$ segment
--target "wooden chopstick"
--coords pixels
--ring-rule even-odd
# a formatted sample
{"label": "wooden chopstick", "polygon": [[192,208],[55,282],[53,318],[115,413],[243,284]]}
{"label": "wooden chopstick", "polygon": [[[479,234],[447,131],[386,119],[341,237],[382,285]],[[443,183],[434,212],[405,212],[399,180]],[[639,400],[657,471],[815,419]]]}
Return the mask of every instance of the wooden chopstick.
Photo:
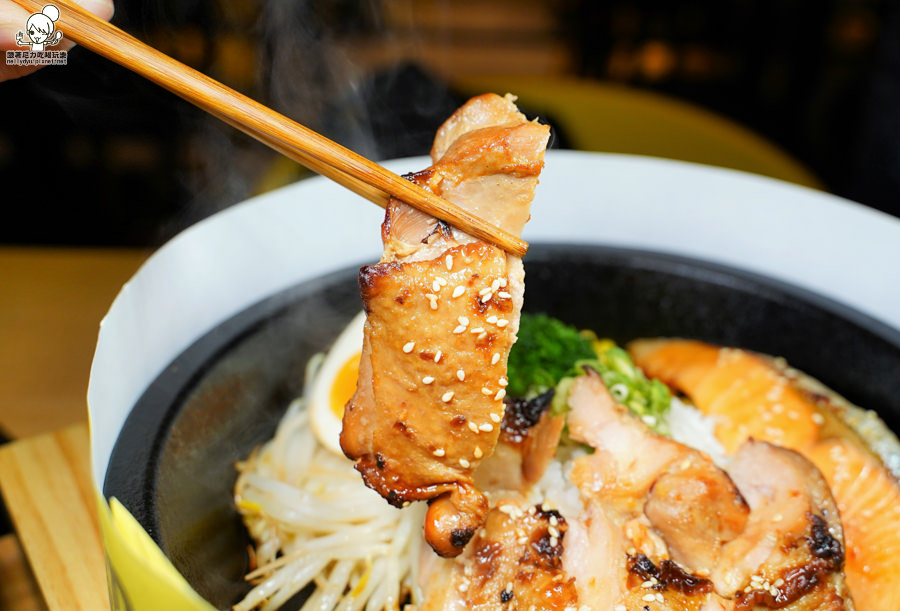
{"label": "wooden chopstick", "polygon": [[[67,38],[163,87],[279,152],[371,201],[384,207],[390,195],[474,236],[494,244],[515,255],[523,256],[529,247],[526,242],[336,143],[147,45],[68,0],[52,0],[61,11],[57,28]],[[12,0],[32,12],[41,12],[46,0]]]}

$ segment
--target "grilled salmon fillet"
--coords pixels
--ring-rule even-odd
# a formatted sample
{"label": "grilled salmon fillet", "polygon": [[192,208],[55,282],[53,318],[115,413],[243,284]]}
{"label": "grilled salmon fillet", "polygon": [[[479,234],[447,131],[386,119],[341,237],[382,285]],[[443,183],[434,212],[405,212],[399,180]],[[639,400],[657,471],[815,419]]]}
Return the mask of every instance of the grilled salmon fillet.
{"label": "grilled salmon fillet", "polygon": [[[507,355],[515,339],[524,290],[524,273],[521,260],[396,200],[388,203],[382,230],[384,249],[380,263],[362,268],[358,280],[367,317],[357,390],[345,409],[340,445],[370,487],[396,506],[424,500],[430,503],[425,526],[426,541],[442,556],[457,556],[485,520],[489,504],[473,482],[473,471],[495,448],[503,419]],[[431,167],[407,178],[517,236],[530,216],[530,205],[543,163],[550,128],[527,120],[517,109],[512,98],[488,94],[471,99],[440,127],[435,139]]]}

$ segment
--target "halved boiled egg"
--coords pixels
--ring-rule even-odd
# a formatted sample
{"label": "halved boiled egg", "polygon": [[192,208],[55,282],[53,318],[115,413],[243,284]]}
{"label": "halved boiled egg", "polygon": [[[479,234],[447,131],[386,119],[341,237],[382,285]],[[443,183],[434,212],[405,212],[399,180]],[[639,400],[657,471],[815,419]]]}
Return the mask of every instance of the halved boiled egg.
{"label": "halved boiled egg", "polygon": [[361,311],[343,330],[328,351],[312,383],[309,406],[310,420],[313,431],[320,443],[337,454],[343,456],[339,441],[344,407],[356,390],[358,371],[364,332],[365,314]]}

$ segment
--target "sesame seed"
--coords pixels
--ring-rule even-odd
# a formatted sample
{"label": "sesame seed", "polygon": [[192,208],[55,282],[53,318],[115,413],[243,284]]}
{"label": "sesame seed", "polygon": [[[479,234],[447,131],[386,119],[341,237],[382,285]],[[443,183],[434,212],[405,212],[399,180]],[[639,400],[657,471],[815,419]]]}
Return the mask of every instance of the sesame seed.
{"label": "sesame seed", "polygon": [[481,390],[482,394],[486,396],[493,394],[493,392],[490,388],[486,387],[483,387]]}
{"label": "sesame seed", "polygon": [[493,422],[497,423],[501,423],[502,419],[501,415],[495,413],[490,413],[490,418]]}
{"label": "sesame seed", "polygon": [[497,296],[501,299],[509,299],[511,298],[511,294],[505,291],[498,291]]}
{"label": "sesame seed", "polygon": [[456,334],[460,334],[465,332],[466,328],[464,325],[458,325],[458,326],[454,328],[453,333]]}
{"label": "sesame seed", "polygon": [[785,583],[784,579],[780,578],[778,578],[774,583],[773,585],[776,587],[780,587],[784,585]]}
{"label": "sesame seed", "polygon": [[553,526],[558,526],[559,522],[558,518],[554,515],[551,515],[549,519],[549,523]]}
{"label": "sesame seed", "polygon": [[458,371],[457,369],[456,375],[459,381],[464,381],[465,379],[465,372],[463,369],[459,369]]}
{"label": "sesame seed", "polygon": [[491,288],[491,292],[496,292],[500,287],[500,281],[499,279],[495,279],[492,283]]}
{"label": "sesame seed", "polygon": [[481,303],[486,303],[492,299],[493,295],[493,294],[489,292],[481,297]]}
{"label": "sesame seed", "polygon": [[452,391],[448,391],[443,394],[441,398],[443,402],[450,402],[454,396],[454,392]]}
{"label": "sesame seed", "polygon": [[460,285],[459,285],[454,288],[452,295],[453,298],[457,298],[461,296],[465,291],[464,287]]}
{"label": "sesame seed", "polygon": [[492,292],[490,288],[491,287],[485,287],[479,291],[479,296],[483,296]]}
{"label": "sesame seed", "polygon": [[445,450],[442,448],[438,448],[433,451],[433,455],[437,457],[441,457],[445,456]]}
{"label": "sesame seed", "polygon": [[551,547],[557,547],[558,543],[558,538],[553,536],[551,536],[549,542]]}
{"label": "sesame seed", "polygon": [[402,349],[404,353],[411,353],[415,346],[415,342],[414,341],[410,341],[405,344]]}
{"label": "sesame seed", "polygon": [[553,537],[554,537],[558,538],[560,533],[559,534],[559,530],[555,527],[551,525],[551,526],[548,527],[548,533]]}
{"label": "sesame seed", "polygon": [[527,537],[526,537],[522,536],[524,537],[520,537],[516,540],[519,545],[523,545],[527,544],[528,540]]}
{"label": "sesame seed", "polygon": [[490,324],[494,324],[497,322],[498,318],[496,315],[492,315],[486,319],[486,322]]}
{"label": "sesame seed", "polygon": [[435,379],[433,376],[426,376],[422,378],[422,383],[428,385],[433,383]]}
{"label": "sesame seed", "polygon": [[457,320],[460,325],[464,326],[468,326],[469,324],[469,320],[467,317],[463,316],[459,316]]}
{"label": "sesame seed", "polygon": [[499,401],[503,399],[506,395],[506,390],[501,388],[494,396],[494,399]]}
{"label": "sesame seed", "polygon": [[468,468],[471,466],[469,461],[468,460],[464,458],[460,458],[459,461],[460,466],[464,468]]}
{"label": "sesame seed", "polygon": [[648,581],[644,581],[641,585],[641,588],[646,589],[653,587],[653,583],[651,581],[647,580]]}
{"label": "sesame seed", "polygon": [[434,362],[437,363],[441,360],[442,356],[442,351],[438,350],[435,355],[433,359]]}
{"label": "sesame seed", "polygon": [[491,364],[493,365],[497,363],[500,360],[501,356],[499,353],[495,353],[492,355]]}
{"label": "sesame seed", "polygon": [[442,277],[438,276],[437,278],[436,276],[436,282],[442,287],[447,285],[448,283],[446,279]]}
{"label": "sesame seed", "polygon": [[506,377],[501,377],[498,382],[498,383],[501,387],[505,387],[508,385],[508,381]]}
{"label": "sesame seed", "polygon": [[664,599],[661,593],[657,592],[655,595],[655,597],[656,601],[661,603],[664,602]]}
{"label": "sesame seed", "polygon": [[476,338],[478,340],[482,340],[486,338],[488,334],[486,333],[488,332],[484,331],[480,333],[479,333]]}
{"label": "sesame seed", "polygon": [[497,327],[502,328],[508,325],[509,321],[505,319],[499,319],[496,324]]}
{"label": "sesame seed", "polygon": [[619,604],[614,607],[614,611],[627,611],[627,607],[626,606],[622,604]]}
{"label": "sesame seed", "polygon": [[481,431],[486,432],[490,432],[493,430],[493,426],[489,423],[483,423],[478,427]]}
{"label": "sesame seed", "polygon": [[453,266],[453,259],[452,255],[449,254],[445,256],[444,262],[446,267],[448,271],[451,271]]}
{"label": "sesame seed", "polygon": [[482,458],[483,454],[483,452],[479,446],[476,446],[474,449],[473,454],[476,459],[478,459]]}
{"label": "sesame seed", "polygon": [[507,285],[507,279],[504,277],[502,277],[498,280],[500,280],[500,287],[506,287]]}
{"label": "sesame seed", "polygon": [[471,431],[475,433],[479,433],[479,431],[478,427],[475,423],[475,422],[470,420],[469,422],[468,420],[468,427]]}
{"label": "sesame seed", "polygon": [[402,503],[402,507],[407,507],[412,503],[409,501],[403,501]]}
{"label": "sesame seed", "polygon": [[479,334],[485,331],[483,327],[476,327],[472,329],[471,328],[471,333],[475,334]]}
{"label": "sesame seed", "polygon": [[458,589],[461,593],[465,593],[468,590],[469,586],[468,580],[459,584]]}
{"label": "sesame seed", "polygon": [[652,593],[647,593],[649,594],[645,594],[642,598],[642,600],[647,602],[651,602],[655,600],[655,595]]}

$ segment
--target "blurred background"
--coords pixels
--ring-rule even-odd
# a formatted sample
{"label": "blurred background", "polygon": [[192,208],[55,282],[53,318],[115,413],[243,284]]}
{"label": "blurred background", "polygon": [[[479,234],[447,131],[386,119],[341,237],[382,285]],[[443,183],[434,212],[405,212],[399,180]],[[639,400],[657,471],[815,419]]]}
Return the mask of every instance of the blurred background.
{"label": "blurred background", "polygon": [[[578,120],[556,122],[556,118],[592,114],[590,86],[613,92],[644,92],[719,115],[769,141],[801,165],[813,177],[805,182],[896,215],[900,213],[900,17],[898,3],[876,0],[410,0],[119,0],[114,23],[146,42],[365,155],[379,159],[427,153],[435,127],[487,77],[524,78],[535,98],[522,95],[521,102],[555,124],[553,146],[614,150],[624,148],[599,137],[584,141]],[[28,78],[0,83],[0,176],[4,206],[0,243],[155,247],[192,222],[249,196],[304,177],[304,171],[168,93],[84,49],[74,49],[66,66],[47,68]],[[578,83],[577,92],[540,83]],[[617,117],[595,116],[590,120],[614,123]]]}

